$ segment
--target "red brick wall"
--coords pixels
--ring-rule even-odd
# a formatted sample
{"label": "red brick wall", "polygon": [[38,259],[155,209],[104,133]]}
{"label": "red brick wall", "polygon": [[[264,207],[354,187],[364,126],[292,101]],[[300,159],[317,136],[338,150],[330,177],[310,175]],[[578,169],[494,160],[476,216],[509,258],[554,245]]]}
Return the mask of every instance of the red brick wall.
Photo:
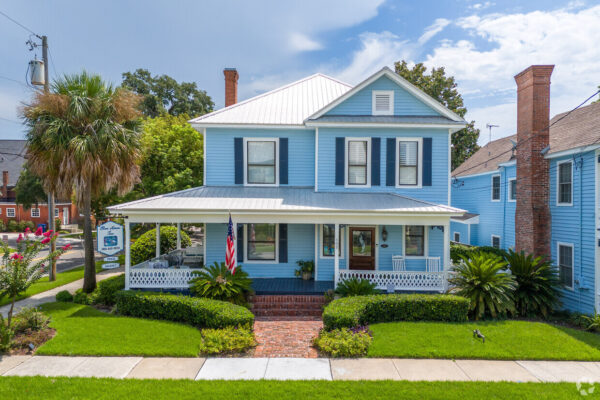
{"label": "red brick wall", "polygon": [[[31,217],[31,209],[24,209],[23,206],[12,203],[4,203],[0,202],[0,220],[7,224],[9,220],[24,221],[32,221],[34,224],[47,223],[48,219],[48,209],[46,204],[41,204],[36,207],[34,205],[32,208],[40,208],[40,217]],[[71,203],[59,203],[55,206],[59,211],[59,217],[62,224],[64,213],[64,208],[68,208],[69,223],[76,223],[79,216],[78,211],[75,205]],[[7,209],[14,208],[15,210],[15,217],[10,219],[7,215]]]}
{"label": "red brick wall", "polygon": [[550,257],[551,252],[550,247],[550,240],[551,216],[549,208],[549,169],[548,162],[540,152],[549,145],[550,78],[554,65],[540,65],[530,67],[515,76],[518,91],[517,130],[517,200],[515,216],[515,228],[516,250]]}
{"label": "red brick wall", "polygon": [[238,80],[239,76],[237,71],[234,69],[224,69],[225,81],[225,107],[232,105],[237,103],[238,99],[237,93],[238,91]]}

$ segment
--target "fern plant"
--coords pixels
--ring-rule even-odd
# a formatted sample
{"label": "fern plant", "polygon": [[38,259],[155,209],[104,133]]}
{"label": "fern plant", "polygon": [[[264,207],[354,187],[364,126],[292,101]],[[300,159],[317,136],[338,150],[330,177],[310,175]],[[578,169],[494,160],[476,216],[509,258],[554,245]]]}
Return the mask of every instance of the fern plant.
{"label": "fern plant", "polygon": [[476,320],[482,318],[486,313],[495,318],[499,315],[503,315],[509,312],[514,312],[513,292],[516,286],[513,277],[508,273],[504,271],[508,264],[501,257],[488,253],[476,252],[471,254],[468,258],[463,256],[461,263],[454,268],[455,274],[448,280],[454,287],[453,292],[470,300],[470,312]]}
{"label": "fern plant", "polygon": [[522,251],[517,253],[511,249],[505,254],[505,260],[508,262],[510,270],[516,282],[516,289],[514,293],[515,307],[519,315],[523,316],[540,315],[547,317],[552,311],[558,303],[559,296],[558,289],[559,282],[556,268],[551,265],[552,264],[539,256],[535,257]]}
{"label": "fern plant", "polygon": [[251,284],[251,280],[246,272],[242,270],[241,266],[236,267],[235,274],[232,274],[223,262],[221,263],[214,262],[213,266],[208,266],[201,270],[192,272],[198,276],[190,280],[190,291],[196,296],[231,302],[231,303],[242,305],[247,305],[247,297],[252,293]]}
{"label": "fern plant", "polygon": [[352,277],[352,278],[341,281],[338,285],[335,292],[343,297],[353,296],[370,295],[376,292],[375,288],[376,284],[370,282],[369,280]]}

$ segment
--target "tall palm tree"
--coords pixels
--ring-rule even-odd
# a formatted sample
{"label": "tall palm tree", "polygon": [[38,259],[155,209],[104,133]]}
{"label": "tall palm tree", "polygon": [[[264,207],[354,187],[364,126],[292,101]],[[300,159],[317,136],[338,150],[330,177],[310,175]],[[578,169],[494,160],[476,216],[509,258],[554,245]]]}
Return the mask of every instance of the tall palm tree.
{"label": "tall palm tree", "polygon": [[92,233],[91,210],[92,198],[115,188],[122,195],[129,191],[139,179],[140,135],[140,96],[122,88],[114,88],[99,76],[85,72],[79,74],[67,75],[54,81],[49,93],[37,92],[31,103],[23,107],[22,115],[28,127],[27,137],[28,145],[27,155],[29,168],[41,178],[45,189],[60,198],[69,198],[75,192],[76,201],[84,216],[84,232],[85,266],[83,291],[90,292],[96,288],[95,264]]}

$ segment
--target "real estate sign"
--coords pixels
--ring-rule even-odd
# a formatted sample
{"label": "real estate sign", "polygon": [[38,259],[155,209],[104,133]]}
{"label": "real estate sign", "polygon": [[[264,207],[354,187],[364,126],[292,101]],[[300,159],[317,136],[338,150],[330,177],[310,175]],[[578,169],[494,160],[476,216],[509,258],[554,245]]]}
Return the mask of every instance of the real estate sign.
{"label": "real estate sign", "polygon": [[123,250],[124,246],[124,241],[123,226],[112,221],[110,221],[97,226],[97,251],[106,255],[111,256]]}

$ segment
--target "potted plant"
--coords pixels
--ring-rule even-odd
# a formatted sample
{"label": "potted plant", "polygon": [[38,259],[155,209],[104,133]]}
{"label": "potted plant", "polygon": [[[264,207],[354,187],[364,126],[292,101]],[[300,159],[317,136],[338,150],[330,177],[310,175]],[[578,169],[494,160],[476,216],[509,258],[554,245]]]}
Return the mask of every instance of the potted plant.
{"label": "potted plant", "polygon": [[302,277],[303,280],[310,280],[314,271],[314,261],[310,260],[299,260],[296,262],[299,267],[295,272],[295,276]]}

